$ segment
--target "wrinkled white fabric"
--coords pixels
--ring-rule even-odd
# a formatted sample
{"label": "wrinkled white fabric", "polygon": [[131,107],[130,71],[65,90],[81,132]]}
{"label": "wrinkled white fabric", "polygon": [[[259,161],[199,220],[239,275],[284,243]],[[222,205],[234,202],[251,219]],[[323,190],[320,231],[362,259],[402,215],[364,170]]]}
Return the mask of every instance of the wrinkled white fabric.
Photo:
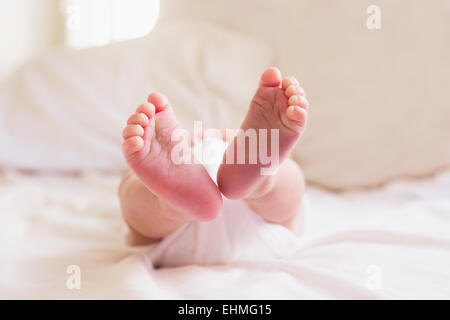
{"label": "wrinkled white fabric", "polygon": [[[241,260],[258,260],[270,258],[289,258],[296,249],[295,235],[284,227],[267,224],[248,207],[244,201],[232,201],[224,198],[223,211],[219,217],[211,222],[201,223],[189,223],[156,245],[153,245],[146,249],[146,253],[157,266],[170,267],[196,264],[197,265],[225,264]],[[204,165],[212,179],[216,182],[217,172],[227,145],[224,141],[216,138],[210,138],[195,145],[193,151],[196,158]],[[295,234],[301,236],[305,211],[303,205],[294,224]]]}
{"label": "wrinkled white fabric", "polygon": [[[307,189],[308,206],[304,237],[297,237],[278,226],[262,224],[247,211],[242,211],[242,217],[236,212],[230,213],[227,224],[211,223],[208,228],[187,228],[191,233],[185,235],[189,249],[194,243],[200,247],[194,254],[209,263],[221,262],[211,258],[207,250],[215,250],[215,257],[232,257],[232,261],[226,265],[214,264],[155,269],[148,247],[130,248],[124,244],[125,226],[121,220],[116,192],[119,176],[84,175],[77,177],[27,176],[11,173],[0,175],[0,298],[149,298],[210,298],[236,299],[251,298],[450,298],[450,204],[449,200],[450,174],[442,175],[428,181],[413,183],[398,183],[379,190],[338,195],[314,188]],[[81,268],[81,290],[69,290],[65,284],[69,276],[66,271],[71,264]],[[168,245],[159,258],[168,260],[171,250]],[[230,239],[240,239],[238,245],[221,242]]]}

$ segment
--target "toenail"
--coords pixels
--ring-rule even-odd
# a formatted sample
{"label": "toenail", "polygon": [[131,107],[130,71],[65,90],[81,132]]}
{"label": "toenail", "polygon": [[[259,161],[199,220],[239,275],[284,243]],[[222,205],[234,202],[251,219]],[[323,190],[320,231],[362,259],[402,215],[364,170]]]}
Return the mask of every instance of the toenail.
{"label": "toenail", "polygon": [[151,117],[155,112],[155,108],[154,105],[148,102],[142,104],[137,108],[137,112],[139,113],[143,113],[147,116]]}
{"label": "toenail", "polygon": [[155,106],[151,103],[147,102],[147,104],[151,110],[151,112],[153,115],[156,109]]}
{"label": "toenail", "polygon": [[294,95],[297,91],[297,87],[294,85],[290,85],[286,90],[286,95],[290,96]]}
{"label": "toenail", "polygon": [[297,105],[301,103],[301,97],[298,95],[294,95],[289,98],[288,103],[290,105]]}
{"label": "toenail", "polygon": [[122,135],[124,139],[127,139],[134,136],[143,136],[144,134],[144,129],[139,125],[128,125],[123,131]]}
{"label": "toenail", "polygon": [[158,112],[163,110],[167,107],[169,103],[167,97],[166,98],[163,94],[157,93],[151,93],[148,98],[147,101],[155,106],[155,112]]}
{"label": "toenail", "polygon": [[309,101],[305,98],[307,97],[301,96],[300,97],[300,105],[303,107],[308,108],[309,106]]}
{"label": "toenail", "polygon": [[148,117],[143,113],[137,113],[130,116],[130,117],[127,122],[127,124],[139,124],[144,126],[148,124]]}
{"label": "toenail", "polygon": [[290,116],[293,116],[295,113],[295,106],[289,106],[287,110],[287,114]]}

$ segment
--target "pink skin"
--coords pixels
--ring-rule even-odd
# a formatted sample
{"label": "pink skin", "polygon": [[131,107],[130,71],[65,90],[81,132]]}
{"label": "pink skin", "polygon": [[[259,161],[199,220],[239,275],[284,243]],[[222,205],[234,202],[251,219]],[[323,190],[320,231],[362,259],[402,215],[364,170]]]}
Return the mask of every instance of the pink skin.
{"label": "pink skin", "polygon": [[[270,68],[265,71],[261,77],[260,84],[251,103],[247,114],[241,126],[244,131],[248,129],[268,129],[279,129],[279,162],[282,163],[289,155],[292,149],[301,136],[306,126],[308,102],[306,99],[304,91],[295,79],[291,78],[282,79],[280,72],[277,68]],[[242,199],[251,198],[267,180],[271,180],[269,176],[261,175],[261,169],[262,165],[259,160],[257,164],[226,164],[227,153],[237,155],[237,138],[235,138],[225,153],[222,164],[219,169],[217,177],[219,188],[226,197],[232,199]],[[246,142],[246,158],[248,160],[249,146]]]}
{"label": "pink skin", "polygon": [[203,166],[196,164],[185,164],[175,165],[170,158],[171,151],[176,143],[171,141],[171,135],[174,129],[178,128],[178,123],[167,100],[162,94],[154,93],[149,96],[148,102],[139,106],[134,114],[130,116],[123,132],[123,153],[132,172],[124,177],[119,188],[119,194],[123,216],[130,228],[130,243],[136,245],[156,242],[175,231],[189,221],[207,221],[213,219],[219,214],[222,207],[221,190],[225,196],[234,199],[244,199],[255,212],[269,222],[290,227],[299,210],[305,185],[303,175],[297,164],[288,157],[290,151],[303,132],[306,123],[308,103],[304,91],[294,78],[282,78],[278,69],[270,68],[262,75],[260,83],[241,128],[269,129],[274,128],[280,130],[280,160],[286,160],[281,163],[277,174],[270,176],[260,176],[259,165],[221,165],[218,175],[219,189],[212,181]]}
{"label": "pink skin", "polygon": [[222,207],[222,197],[215,184],[201,164],[175,164],[171,159],[171,150],[178,141],[172,142],[171,137],[173,130],[179,126],[172,109],[166,97],[158,93],[151,93],[147,102],[138,107],[135,114],[131,115],[123,132],[123,153],[128,164],[134,173],[149,190],[168,205],[176,209],[189,220],[200,221],[207,221],[213,219],[219,214]]}

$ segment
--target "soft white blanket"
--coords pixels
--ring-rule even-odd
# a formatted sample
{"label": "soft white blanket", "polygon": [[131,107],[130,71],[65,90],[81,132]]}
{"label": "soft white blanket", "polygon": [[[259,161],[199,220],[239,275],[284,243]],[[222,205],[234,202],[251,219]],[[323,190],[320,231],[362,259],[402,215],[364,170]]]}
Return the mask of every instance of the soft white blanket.
{"label": "soft white blanket", "polygon": [[[307,194],[306,227],[304,237],[299,237],[280,227],[264,223],[244,208],[224,212],[219,220],[208,225],[190,225],[181,233],[188,255],[175,255],[181,263],[193,257],[206,265],[191,265],[169,268],[155,268],[152,258],[164,263],[173,258],[176,251],[183,252],[180,242],[175,246],[168,240],[156,248],[130,248],[125,245],[124,238],[126,229],[121,219],[116,194],[119,176],[84,175],[76,177],[28,176],[12,173],[5,173],[0,176],[0,298],[157,298],[308,298],[450,298],[450,173],[428,181],[417,183],[397,183],[381,190],[338,195],[309,187]],[[76,289],[78,270],[80,271],[80,290]],[[225,258],[229,260],[227,265],[214,264]],[[226,202],[227,208],[244,205]]]}

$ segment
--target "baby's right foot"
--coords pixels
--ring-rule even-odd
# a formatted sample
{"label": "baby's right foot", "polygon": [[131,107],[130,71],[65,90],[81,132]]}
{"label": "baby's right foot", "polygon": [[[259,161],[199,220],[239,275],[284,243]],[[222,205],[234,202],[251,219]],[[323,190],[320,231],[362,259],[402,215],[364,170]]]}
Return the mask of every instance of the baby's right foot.
{"label": "baby's right foot", "polygon": [[[176,208],[186,217],[190,220],[199,221],[205,221],[213,219],[218,215],[222,207],[222,198],[219,190],[202,165],[193,162],[189,163],[176,164],[172,158],[172,150],[178,142],[172,140],[172,134],[179,126],[172,109],[166,97],[158,93],[153,93],[148,97],[148,102],[139,106],[135,114],[131,115],[123,132],[124,141],[122,147],[125,158],[130,167],[145,186],[167,204]],[[192,160],[192,154],[188,155]]]}
{"label": "baby's right foot", "polygon": [[[230,199],[244,199],[250,196],[259,189],[264,181],[268,181],[266,171],[261,170],[268,166],[262,162],[262,150],[273,152],[270,172],[275,173],[279,166],[289,155],[292,149],[303,133],[306,126],[308,102],[305,97],[304,91],[299,85],[295,78],[282,78],[279,70],[275,68],[269,68],[262,74],[259,86],[250,105],[248,112],[239,132],[227,149],[224,155],[223,161],[219,169],[217,178],[219,187],[223,194]],[[243,155],[241,164],[237,159],[239,154]],[[249,141],[245,142],[247,132],[249,132]],[[244,143],[239,145],[239,140]],[[253,163],[250,162],[253,155]],[[254,133],[252,143],[252,133]]]}

